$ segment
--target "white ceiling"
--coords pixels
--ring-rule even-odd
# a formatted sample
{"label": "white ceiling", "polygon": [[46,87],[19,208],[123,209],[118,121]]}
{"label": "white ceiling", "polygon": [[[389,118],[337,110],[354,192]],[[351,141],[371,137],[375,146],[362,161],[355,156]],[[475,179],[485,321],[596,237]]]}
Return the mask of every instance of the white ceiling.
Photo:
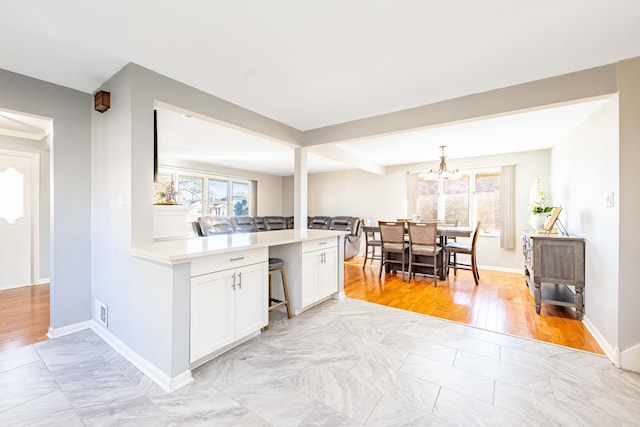
{"label": "white ceiling", "polygon": [[[187,2],[144,0],[76,1],[70,0],[3,1],[0,17],[0,68],[91,93],[128,62],[133,62],[303,131],[589,68],[640,55],[640,3],[636,0],[527,1],[523,0],[461,0],[452,2],[419,0],[248,0],[238,1],[194,0]],[[387,152],[376,162],[407,162]],[[350,143],[342,148],[355,151],[362,141]],[[433,151],[423,144],[421,152],[410,157]],[[521,131],[510,139],[523,139]],[[448,144],[453,157],[456,145]],[[367,155],[377,151],[367,146]]]}

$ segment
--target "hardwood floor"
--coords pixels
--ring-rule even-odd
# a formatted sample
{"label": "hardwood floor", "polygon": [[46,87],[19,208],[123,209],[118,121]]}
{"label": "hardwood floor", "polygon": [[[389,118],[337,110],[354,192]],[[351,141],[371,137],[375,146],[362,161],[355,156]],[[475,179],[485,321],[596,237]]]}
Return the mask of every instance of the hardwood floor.
{"label": "hardwood floor", "polygon": [[50,324],[50,297],[49,284],[43,284],[0,291],[0,351],[12,348],[31,344],[48,339],[46,335]]}
{"label": "hardwood floor", "polygon": [[378,279],[379,262],[362,268],[363,257],[357,257],[345,262],[345,293],[349,297],[388,306],[425,314],[474,326],[485,329],[543,341],[600,354],[605,354],[581,321],[576,320],[574,311],[570,308],[543,304],[540,316],[536,314],[533,297],[521,274],[499,272],[484,270],[480,270],[480,283],[476,287],[471,271],[459,271],[455,277],[452,271],[446,280],[438,282],[438,287],[434,287],[432,277],[418,275],[409,283],[401,281],[401,275],[387,274]]}
{"label": "hardwood floor", "polygon": [[[362,270],[362,257],[357,257],[345,263],[345,293],[349,297],[446,319],[490,330],[553,343],[600,354],[605,354],[581,321],[576,320],[572,309],[543,304],[541,315],[536,314],[532,296],[524,282],[523,275],[482,270],[480,284],[475,286],[471,272],[459,271],[457,276],[451,274],[447,280],[438,282],[438,287],[434,287],[431,278],[419,275],[409,283],[401,282],[401,276],[389,274],[378,280],[378,262]],[[0,291],[0,350],[36,343],[47,339],[46,333],[49,326],[49,284]]]}

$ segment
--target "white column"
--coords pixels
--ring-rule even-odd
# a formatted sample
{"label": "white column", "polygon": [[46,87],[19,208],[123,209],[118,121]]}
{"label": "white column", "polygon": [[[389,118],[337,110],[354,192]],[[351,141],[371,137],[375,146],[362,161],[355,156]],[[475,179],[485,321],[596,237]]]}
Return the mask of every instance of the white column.
{"label": "white column", "polygon": [[295,164],[294,187],[294,228],[297,230],[302,230],[307,228],[307,218],[308,214],[307,207],[308,186],[307,161],[307,148],[297,147],[299,148],[295,148]]}

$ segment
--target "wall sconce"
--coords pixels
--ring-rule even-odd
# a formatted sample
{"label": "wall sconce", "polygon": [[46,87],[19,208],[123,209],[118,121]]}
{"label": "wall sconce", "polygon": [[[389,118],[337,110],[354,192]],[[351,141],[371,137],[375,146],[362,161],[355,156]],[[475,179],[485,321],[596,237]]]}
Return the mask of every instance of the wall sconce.
{"label": "wall sconce", "polygon": [[94,95],[94,107],[95,111],[102,113],[106,112],[110,107],[110,92],[99,90]]}

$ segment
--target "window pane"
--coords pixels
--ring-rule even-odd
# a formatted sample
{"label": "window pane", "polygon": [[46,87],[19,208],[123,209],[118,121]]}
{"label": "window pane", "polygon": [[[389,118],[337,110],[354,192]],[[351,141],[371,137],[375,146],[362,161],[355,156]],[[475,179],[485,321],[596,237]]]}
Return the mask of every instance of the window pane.
{"label": "window pane", "polygon": [[201,216],[202,206],[203,184],[203,179],[198,177],[183,176],[179,175],[178,178],[178,191],[181,196],[183,205],[196,207],[195,212],[197,216]]}
{"label": "window pane", "polygon": [[483,230],[490,232],[496,232],[500,231],[501,215],[501,207],[500,186],[501,178],[499,173],[493,173],[489,174],[480,174],[476,175],[476,202],[477,216],[478,220],[482,222]]}
{"label": "window pane", "polygon": [[417,212],[420,216],[421,220],[433,220],[437,219],[438,182],[436,181],[418,180],[417,187]]}
{"label": "window pane", "polygon": [[228,182],[220,180],[208,179],[208,215],[213,216],[219,215],[226,216],[227,214],[228,188]]}
{"label": "window pane", "polygon": [[458,180],[448,180],[444,181],[444,211],[445,215],[444,219],[448,222],[457,222],[458,226],[465,227],[469,226],[469,175],[465,175]]}
{"label": "window pane", "polygon": [[245,216],[249,215],[249,184],[245,183],[233,182],[232,185],[233,216]]}

